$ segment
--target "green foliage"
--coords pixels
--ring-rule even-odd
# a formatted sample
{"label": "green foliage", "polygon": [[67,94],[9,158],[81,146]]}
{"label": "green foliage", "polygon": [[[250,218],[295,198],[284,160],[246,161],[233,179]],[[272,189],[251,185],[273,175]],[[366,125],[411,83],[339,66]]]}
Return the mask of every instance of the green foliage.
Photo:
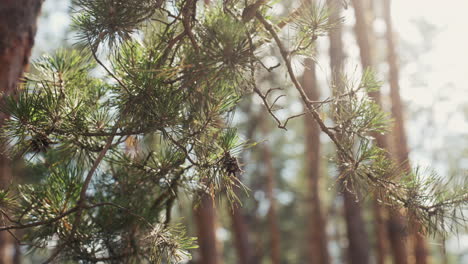
{"label": "green foliage", "polygon": [[[226,120],[247,88],[246,73],[252,62],[247,38],[249,37],[244,25],[218,9],[208,13],[203,21],[195,21],[193,16],[188,14],[189,1],[172,7],[183,13],[183,20],[174,20],[170,23],[150,21],[161,13],[162,2],[150,1],[75,1],[78,12],[74,23],[84,48],[80,51],[59,51],[54,55],[44,57],[33,63],[35,73],[27,76],[27,81],[14,96],[7,96],[1,110],[10,116],[2,130],[3,143],[12,157],[25,157],[30,159],[29,165],[44,172],[42,183],[20,186],[11,218],[14,228],[30,228],[24,239],[37,247],[44,247],[53,238],[58,244],[55,256],[85,262],[110,261],[126,259],[138,262],[145,260],[158,263],[164,260],[176,263],[189,256],[186,250],[192,247],[193,238],[186,238],[180,226],[170,225],[172,207],[180,192],[184,191],[196,199],[200,193],[207,192],[213,195],[227,191],[230,198],[236,199],[233,189],[239,185],[236,175],[241,171],[235,155],[246,145],[238,140],[235,129],[228,128]],[[105,59],[97,53],[97,46],[105,48],[105,43],[110,48]],[[136,37],[135,32],[145,32],[143,39]],[[166,14],[167,21],[176,17]],[[7,204],[6,196],[1,200]],[[8,202],[10,208],[15,203]]]}
{"label": "green foliage", "polygon": [[150,261],[154,261],[154,263],[160,264],[163,260],[167,260],[171,263],[179,263],[187,260],[191,257],[187,250],[197,248],[194,244],[194,238],[189,238],[185,237],[184,227],[180,225],[176,225],[168,227],[164,227],[161,225],[155,227],[151,232],[146,238],[148,244],[154,244],[150,247]]}
{"label": "green foliage", "polygon": [[331,12],[324,2],[319,1],[318,3],[309,3],[300,8],[296,18],[293,21],[293,27],[297,32],[296,41],[295,39],[296,48],[292,53],[305,55],[306,56],[310,56],[313,52],[314,45],[318,37],[325,36],[338,24],[342,22],[342,20],[335,21],[331,19],[330,12]]}
{"label": "green foliage", "polygon": [[[268,105],[268,91],[264,96],[256,87],[255,71],[261,69],[264,52],[258,52],[273,39],[279,48],[290,77],[309,111],[338,148],[338,161],[344,172],[341,178],[364,192],[383,194],[378,198],[392,206],[403,206],[411,210],[417,218],[432,223],[432,217],[444,218],[449,212],[438,210],[443,206],[457,210],[466,203],[466,188],[450,194],[437,194],[430,199],[426,196],[439,190],[427,191],[436,181],[423,182],[412,173],[405,174],[389,161],[386,153],[374,145],[372,136],[386,131],[388,118],[364,92],[378,89],[378,83],[370,72],[366,71],[358,85],[346,80],[338,84],[334,97],[324,102],[310,102],[295,77],[290,60],[292,56],[314,45],[315,38],[323,35],[340,21],[329,21],[329,11],[323,6],[306,5],[293,20],[298,32],[294,51],[286,51],[272,23],[263,17],[264,7],[255,13],[255,19],[243,21],[238,7],[246,8],[240,0],[213,7],[201,14],[196,1],[121,0],[76,0],[74,24],[82,51],[58,51],[54,56],[46,56],[32,64],[37,73],[29,75],[15,95],[6,96],[0,110],[9,117],[1,128],[2,142],[11,156],[29,159],[28,167],[43,171],[44,178],[40,183],[19,186],[16,196],[0,193],[2,213],[9,216],[5,229],[27,229],[24,239],[40,249],[54,239],[57,245],[49,260],[60,257],[63,261],[125,263],[177,263],[189,257],[188,250],[194,247],[194,239],[185,236],[182,226],[171,224],[171,209],[181,192],[185,192],[196,201],[202,192],[212,195],[225,194],[232,200],[236,198],[234,189],[241,186],[237,176],[241,171],[236,155],[250,144],[240,141],[235,130],[229,126],[230,114],[245,93],[254,89]],[[317,111],[324,105],[328,105],[336,127],[327,127]]]}
{"label": "green foliage", "polygon": [[467,183],[465,176],[460,177],[444,178],[429,169],[421,169],[417,167],[413,171],[402,178],[402,184],[406,187],[405,194],[408,198],[404,202],[404,206],[410,209],[410,218],[419,220],[423,226],[423,230],[418,230],[431,234],[442,233],[444,238],[449,233],[456,234],[464,231],[465,224],[467,220],[464,214],[468,197]]}
{"label": "green foliage", "polygon": [[408,217],[408,221],[415,221],[422,227],[418,232],[444,235],[448,232],[456,232],[466,221],[463,214],[467,201],[467,186],[466,181],[456,186],[451,186],[441,178],[432,173],[423,172],[419,169],[411,170],[406,161],[402,164],[395,163],[387,151],[376,145],[375,139],[386,133],[391,123],[389,118],[371,98],[365,94],[378,91],[380,84],[375,78],[371,71],[366,70],[358,82],[346,77],[342,77],[333,85],[335,97],[331,100],[329,109],[335,125],[327,128],[337,136],[337,145],[341,148],[337,156],[337,161],[341,173],[339,179],[342,183],[343,188],[347,188],[354,193],[358,199],[363,195],[377,199],[382,204],[399,210],[404,208]]}
{"label": "green foliage", "polygon": [[142,24],[148,21],[152,16],[162,5],[164,1],[160,0],[144,0],[146,1],[134,0],[123,1],[119,0],[97,0],[93,1],[85,0],[74,0],[73,3],[77,7],[75,11],[74,21],[74,26],[78,33],[79,40],[86,45],[90,44],[93,48],[97,48],[100,43],[108,43],[112,45],[124,40],[130,39],[132,34],[137,32]]}
{"label": "green foliage", "polygon": [[72,226],[73,216],[61,216],[73,208],[78,200],[83,182],[81,177],[82,173],[78,168],[58,166],[50,170],[49,173],[41,183],[33,185],[23,185],[19,187],[19,196],[18,201],[20,204],[20,208],[28,208],[28,210],[18,212],[21,216],[21,220],[30,223],[37,223],[51,219],[60,218],[52,224],[38,227],[34,227],[32,232],[28,232],[26,239],[32,241],[37,247],[45,247],[55,234],[65,238],[69,233]]}

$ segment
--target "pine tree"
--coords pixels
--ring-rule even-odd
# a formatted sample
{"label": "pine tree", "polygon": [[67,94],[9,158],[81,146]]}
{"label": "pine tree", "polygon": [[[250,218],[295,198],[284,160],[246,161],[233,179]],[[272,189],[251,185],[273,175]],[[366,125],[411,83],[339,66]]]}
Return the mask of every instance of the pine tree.
{"label": "pine tree", "polygon": [[[394,208],[405,208],[430,232],[446,228],[439,220],[449,218],[466,203],[466,190],[463,184],[453,191],[432,188],[432,183],[421,179],[418,173],[400,172],[368,135],[386,132],[388,118],[365,93],[378,90],[379,84],[370,71],[366,71],[357,82],[350,79],[339,83],[333,97],[320,102],[310,99],[297,79],[291,59],[308,57],[317,38],[326,35],[339,21],[330,21],[329,10],[321,5],[306,4],[279,22],[271,16],[265,2],[224,1],[207,9],[193,0],[170,1],[156,0],[75,0],[74,28],[78,38],[76,49],[68,51],[62,50],[33,62],[35,73],[27,76],[15,95],[4,94],[1,110],[7,117],[1,132],[5,153],[12,159],[23,158],[29,170],[37,174],[40,182],[11,187],[0,194],[1,212],[4,220],[0,231],[24,229],[27,234],[20,239],[35,249],[54,245],[45,263],[57,260],[87,263],[105,262],[112,263],[178,263],[191,257],[189,250],[195,247],[195,239],[186,236],[184,227],[171,217],[171,210],[183,192],[197,201],[221,193],[235,201],[233,190],[239,185],[236,175],[241,171],[236,156],[247,144],[238,139],[236,131],[225,122],[243,95],[253,90],[263,101],[271,117],[284,129],[290,119],[301,115],[282,120],[275,115],[274,103],[269,96],[271,91],[260,91],[256,85],[256,73],[274,71],[263,64],[265,46],[271,46],[279,50],[290,81],[304,104],[306,111],[336,146],[338,167],[343,168],[339,178],[352,193],[365,193]],[[296,33],[287,48],[278,34],[287,25],[295,26]],[[334,125],[327,124],[320,113],[327,108]],[[140,151],[130,157],[125,148],[137,144]]]}
{"label": "pine tree", "polygon": [[[220,255],[216,233],[217,213],[216,215],[215,202],[206,194],[202,196],[201,202],[198,207],[195,205],[194,213],[196,221],[196,225],[198,236],[198,243],[200,255],[198,262],[200,264],[220,264]],[[206,8],[209,8],[210,2],[209,0],[205,0],[204,3]]]}
{"label": "pine tree", "polygon": [[[34,44],[34,39],[36,31],[36,21],[41,9],[42,1],[20,0],[18,1],[4,1],[0,6],[0,66],[0,92],[2,97],[14,93],[21,78],[28,67],[28,63],[32,48]],[[18,262],[19,252],[18,245],[16,245],[13,234],[6,231],[0,231],[0,262],[5,264]],[[14,177],[11,166],[11,161],[5,156],[4,151],[0,151],[0,189],[7,189]],[[0,113],[0,126],[2,126],[6,117],[5,113]]]}
{"label": "pine tree", "polygon": [[[351,186],[342,186],[343,194],[344,212],[347,230],[348,246],[347,258],[350,263],[369,263],[369,246],[368,235],[365,229],[365,226],[362,214],[362,208],[355,195],[351,190]],[[333,83],[338,84],[342,81],[340,76],[343,72],[344,55],[342,41],[342,30],[340,25],[338,25],[329,33],[330,37],[330,66],[332,73]],[[335,8],[330,15],[331,18],[335,20],[339,19],[341,9],[337,1],[329,0],[328,3],[328,7]],[[341,168],[341,173],[345,173],[346,168]]]}
{"label": "pine tree", "polygon": [[[219,121],[232,110],[247,86],[244,74],[250,67],[248,37],[255,38],[255,32],[249,35],[249,25],[244,25],[217,8],[207,13],[204,19],[197,18],[195,1],[187,1],[172,7],[181,17],[166,10],[167,3],[159,1],[76,1],[74,24],[80,38],[81,50],[59,51],[54,55],[44,57],[33,64],[38,73],[29,75],[16,96],[7,96],[2,111],[10,115],[2,132],[4,141],[11,157],[26,157],[30,168],[43,172],[44,180],[39,184],[20,186],[18,197],[7,191],[2,194],[2,211],[10,217],[1,230],[30,229],[25,239],[36,248],[44,247],[51,239],[56,240],[57,246],[46,262],[50,262],[57,257],[92,262],[100,261],[147,260],[158,262],[165,259],[177,262],[189,256],[187,250],[193,247],[193,239],[186,237],[180,225],[169,222],[171,208],[179,192],[212,194],[218,190],[230,190],[238,183],[232,176],[240,170],[231,150],[243,146],[237,141],[235,129],[219,126]],[[129,157],[123,145],[131,139],[143,149],[134,157]],[[96,69],[104,70],[99,74],[95,74]],[[141,39],[138,32],[145,33]]]}

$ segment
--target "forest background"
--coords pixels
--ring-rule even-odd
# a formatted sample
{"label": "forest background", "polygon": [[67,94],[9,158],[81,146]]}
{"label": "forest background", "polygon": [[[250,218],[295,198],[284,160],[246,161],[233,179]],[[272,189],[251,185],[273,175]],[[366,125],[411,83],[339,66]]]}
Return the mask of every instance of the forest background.
{"label": "forest background", "polygon": [[[460,33],[466,31],[468,3],[462,0],[449,1],[443,9],[440,1],[413,1],[393,0],[392,5],[392,19],[398,62],[400,93],[403,104],[411,164],[434,169],[438,174],[450,176],[465,175],[468,168],[468,89],[465,84],[468,73],[468,53],[464,52],[468,44],[468,37]],[[232,124],[240,128],[241,136],[260,143],[241,154],[243,167],[242,181],[249,189],[246,193],[240,192],[242,207],[232,210],[223,199],[217,200],[211,216],[214,222],[218,258],[212,263],[241,263],[239,246],[236,242],[234,212],[238,212],[244,221],[248,258],[251,263],[306,263],[309,254],[307,232],[309,217],[307,213],[310,200],[307,180],[305,123],[302,117],[289,122],[287,131],[278,129],[272,119],[266,114],[258,97],[252,96],[241,103],[232,119]],[[325,227],[331,263],[348,263],[346,231],[341,194],[336,185],[336,172],[330,159],[335,153],[329,138],[320,136],[320,194],[325,217]],[[74,36],[70,29],[69,1],[46,0],[43,5],[33,52],[33,59],[62,47],[71,45]],[[363,1],[366,7],[374,11],[371,28],[374,40],[375,60],[373,67],[379,79],[383,81],[382,96],[383,105],[390,111],[390,90],[389,85],[383,1]],[[432,263],[465,263],[468,259],[468,235],[461,233],[444,237],[427,237],[428,256]],[[354,31],[355,13],[351,5],[341,13],[344,19],[343,36],[346,69],[359,75],[361,71],[360,54]],[[321,99],[329,97],[329,41],[326,35],[318,39],[316,76]],[[174,210],[175,215],[182,217],[189,230],[189,235],[197,236],[200,223],[195,220],[190,197],[185,197]],[[369,235],[371,248],[375,248],[378,242],[375,236],[372,204],[366,202],[363,207],[364,223]],[[277,103],[284,108],[278,115],[282,118],[302,112],[301,103],[288,96]],[[297,7],[300,3],[288,3],[288,7],[281,2],[273,5],[273,12],[282,14]],[[286,76],[277,75],[274,80],[265,80],[265,86],[284,86]],[[209,263],[202,260],[204,254],[194,249],[192,263]],[[42,255],[24,255],[25,263],[36,263]],[[391,263],[391,251],[388,245],[386,262]],[[279,60],[272,55],[270,65]],[[376,258],[376,253],[371,251],[372,260]],[[270,214],[273,206],[276,214]],[[287,94],[290,87],[284,87]]]}

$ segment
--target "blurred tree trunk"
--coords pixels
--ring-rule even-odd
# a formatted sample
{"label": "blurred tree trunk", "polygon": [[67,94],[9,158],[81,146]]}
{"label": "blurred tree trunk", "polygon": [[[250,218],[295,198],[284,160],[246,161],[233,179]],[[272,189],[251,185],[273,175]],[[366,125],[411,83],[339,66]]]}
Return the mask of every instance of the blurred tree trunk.
{"label": "blurred tree trunk", "polygon": [[376,202],[373,202],[373,207],[375,220],[376,238],[376,246],[377,250],[376,257],[376,264],[384,264],[387,254],[387,246],[388,248],[386,237],[387,239],[387,235],[386,224],[385,218],[386,220],[385,213],[386,212],[385,208]]}
{"label": "blurred tree trunk", "polygon": [[[308,189],[310,193],[308,202],[309,208],[308,226],[309,230],[308,263],[326,264],[330,263],[328,249],[328,240],[326,232],[327,231],[325,217],[321,208],[321,204],[319,192],[321,170],[320,169],[320,130],[316,122],[311,115],[305,115],[305,119],[306,155],[306,170]],[[316,79],[316,67],[315,62],[311,59],[306,59],[302,82],[305,91],[310,99],[314,101],[319,101],[319,92]]]}
{"label": "blurred tree trunk", "polygon": [[[272,264],[280,264],[281,260],[280,253],[280,234],[278,220],[277,207],[276,198],[274,194],[275,185],[275,178],[276,174],[275,169],[273,165],[273,159],[270,147],[266,141],[263,145],[263,155],[264,175],[266,178],[266,197],[270,203],[270,205],[267,216],[268,220],[269,229],[270,237],[270,255]],[[267,123],[263,120],[261,126],[262,130],[264,136],[269,132]]]}
{"label": "blurred tree trunk", "polygon": [[[197,240],[199,248],[200,255],[199,264],[217,264],[221,263],[221,256],[219,251],[218,244],[216,236],[216,213],[214,205],[214,200],[208,194],[204,194],[201,199],[200,205],[195,209],[195,220],[197,228],[198,235]],[[209,6],[211,2],[210,0],[204,0],[204,5]]]}
{"label": "blurred tree trunk", "polygon": [[238,259],[238,263],[242,263],[249,264],[250,262],[250,244],[248,238],[248,230],[247,225],[245,221],[244,216],[242,213],[242,210],[239,205],[235,205],[230,211],[234,236],[234,243],[236,248]]}
{"label": "blurred tree trunk", "polygon": [[[233,208],[228,209],[231,217],[232,227],[233,232],[234,236],[234,244],[236,248],[238,258],[237,259],[239,263],[251,264],[253,260],[252,257],[251,242],[249,238],[249,234],[248,225],[246,221],[246,218],[241,207],[241,205],[235,204]],[[243,112],[245,112],[249,118],[246,129],[245,138],[248,140],[252,139],[255,130],[256,130],[258,123],[258,117],[252,114],[252,105],[251,98],[250,96],[246,104],[246,109],[243,109]],[[240,158],[239,163],[242,165],[246,159],[246,151]],[[241,196],[242,192],[241,188],[235,189],[236,195]],[[238,177],[240,181],[242,176],[238,175]]]}
{"label": "blurred tree trunk", "polygon": [[[399,230],[395,228],[388,229],[389,225],[394,225],[399,223],[399,220],[394,217],[398,217],[398,214],[395,215],[386,208],[377,202],[375,200],[372,204],[375,221],[376,243],[376,264],[386,264],[386,259],[389,254],[389,247],[388,243],[389,233],[390,231],[390,234]],[[365,6],[364,10],[369,10],[369,23],[370,28],[368,30],[371,52],[375,45],[376,39],[371,29],[374,22],[376,18],[375,9],[375,0],[365,0]],[[388,138],[387,140],[387,144],[390,148],[392,146],[388,144]],[[402,255],[406,258],[406,254]],[[373,55],[371,54],[371,60]],[[406,263],[405,261],[400,263]]]}
{"label": "blurred tree trunk", "polygon": [[[353,0],[353,4],[355,12],[356,22],[355,29],[361,57],[361,62],[363,69],[366,69],[373,66],[372,44],[370,38],[371,33],[369,28],[370,26],[367,20],[367,14],[365,9],[361,0]],[[408,256],[407,249],[405,245],[406,237],[404,222],[399,212],[390,210],[387,224],[388,235],[395,263],[407,264]],[[383,211],[380,205],[376,205],[377,231],[378,239],[378,247],[381,251],[377,260],[384,261],[385,248],[383,235],[385,231],[382,227],[384,226],[382,218]],[[376,132],[373,136],[376,140],[377,146],[390,152],[387,136]],[[370,92],[369,96],[373,98],[377,104],[381,105],[380,91]]]}
{"label": "blurred tree trunk", "polygon": [[[391,17],[391,4],[390,0],[384,0],[384,18],[386,25],[387,59],[388,60],[389,70],[390,95],[392,106],[392,116],[395,120],[393,129],[394,137],[394,154],[397,161],[402,164],[405,170],[409,172],[411,168],[409,161],[409,154],[407,143],[404,123],[403,110],[399,90],[399,76],[396,51],[393,35],[393,31]],[[414,249],[415,259],[417,264],[423,264],[427,263],[427,255],[428,255],[425,237],[417,232],[418,228],[414,228],[412,234],[414,245]]]}
{"label": "blurred tree trunk", "polygon": [[[369,263],[369,245],[368,236],[365,228],[365,224],[362,217],[362,210],[360,205],[356,200],[356,195],[350,192],[350,188],[343,187],[344,210],[348,241],[348,261],[352,264],[365,264]],[[341,25],[337,25],[330,33],[330,65],[333,76],[333,82],[339,89],[341,80],[340,78],[343,68],[344,55],[343,51],[342,34]],[[333,11],[331,14],[331,19],[337,19],[341,16],[340,14],[341,0],[328,0],[328,4]]]}
{"label": "blurred tree trunk", "polygon": [[194,211],[195,221],[197,229],[198,240],[197,240],[199,248],[200,256],[198,263],[201,264],[220,264],[220,257],[216,235],[216,214],[213,199],[207,194],[203,194],[200,204],[196,207]]}
{"label": "blurred tree trunk", "polygon": [[[27,68],[36,31],[36,22],[39,15],[42,2],[41,0],[3,0],[0,5],[0,92],[4,94],[14,93],[18,83],[23,73]],[[19,263],[19,252],[13,237],[7,231],[0,232],[0,263],[6,264],[13,263]],[[0,154],[0,188],[4,189],[9,186],[13,177],[10,165],[12,162]],[[6,117],[0,113],[0,127]]]}

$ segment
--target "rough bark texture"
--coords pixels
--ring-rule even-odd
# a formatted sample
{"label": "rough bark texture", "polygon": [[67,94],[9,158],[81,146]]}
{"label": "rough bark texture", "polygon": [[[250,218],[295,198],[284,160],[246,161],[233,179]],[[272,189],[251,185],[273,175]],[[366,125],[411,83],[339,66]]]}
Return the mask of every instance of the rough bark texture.
{"label": "rough bark texture", "polygon": [[[364,221],[362,217],[362,209],[356,198],[355,194],[351,193],[348,188],[343,188],[344,210],[348,241],[348,262],[352,264],[365,264],[369,263],[369,243]],[[340,80],[339,75],[342,71],[344,58],[341,27],[338,26],[330,32],[330,63],[331,69],[334,75],[334,83],[338,85]],[[340,10],[341,2],[336,0],[328,0],[328,4],[335,12],[331,13],[332,19],[336,19],[340,17]]]}
{"label": "rough bark texture", "polygon": [[[4,94],[9,94],[14,92],[23,73],[26,69],[34,42],[34,38],[36,31],[36,22],[42,4],[42,0],[2,0],[0,6],[0,92]],[[0,232],[0,263],[6,264],[13,263],[17,263],[18,251],[12,236],[6,232]],[[0,188],[8,188],[13,176],[10,164],[12,162],[0,154]],[[3,122],[5,116],[0,113],[0,127]]]}
{"label": "rough bark texture", "polygon": [[[263,146],[263,163],[265,168],[264,172],[266,179],[266,197],[270,202],[270,206],[268,212],[268,221],[270,237],[270,255],[272,264],[281,264],[280,245],[280,234],[278,220],[276,199],[274,193],[275,185],[275,169],[273,165],[273,159],[270,147],[265,143]],[[262,130],[265,135],[268,131],[267,125],[264,120],[262,123]]]}
{"label": "rough bark texture", "polygon": [[[399,90],[399,76],[396,50],[393,35],[393,31],[391,19],[391,5],[390,0],[384,0],[384,19],[386,24],[387,58],[389,66],[390,95],[392,106],[392,116],[395,120],[393,129],[394,137],[394,155],[397,161],[404,166],[405,171],[410,171],[411,167],[409,161],[409,154],[405,131],[403,111]],[[424,236],[416,232],[413,232],[414,251],[416,263],[419,264],[426,264],[428,252]],[[407,263],[405,262],[398,262],[396,258],[394,259],[399,263]],[[418,228],[414,228],[414,230],[418,230]]]}
{"label": "rough bark texture", "polygon": [[195,210],[195,220],[197,228],[198,238],[197,240],[199,248],[200,256],[198,263],[201,264],[220,264],[220,258],[216,236],[216,214],[212,198],[208,195],[204,195],[201,199],[201,203]]}
{"label": "rough bark texture", "polygon": [[[309,212],[308,237],[309,241],[308,252],[308,263],[317,264],[326,264],[330,263],[330,259],[328,251],[328,240],[326,232],[327,231],[325,217],[321,208],[321,202],[319,192],[320,176],[321,172],[320,167],[320,130],[317,123],[312,116],[308,115],[305,117],[306,159],[306,171],[309,194]],[[316,66],[312,59],[305,60],[305,68],[302,81],[304,89],[311,100],[319,101],[319,93],[316,78]]]}

